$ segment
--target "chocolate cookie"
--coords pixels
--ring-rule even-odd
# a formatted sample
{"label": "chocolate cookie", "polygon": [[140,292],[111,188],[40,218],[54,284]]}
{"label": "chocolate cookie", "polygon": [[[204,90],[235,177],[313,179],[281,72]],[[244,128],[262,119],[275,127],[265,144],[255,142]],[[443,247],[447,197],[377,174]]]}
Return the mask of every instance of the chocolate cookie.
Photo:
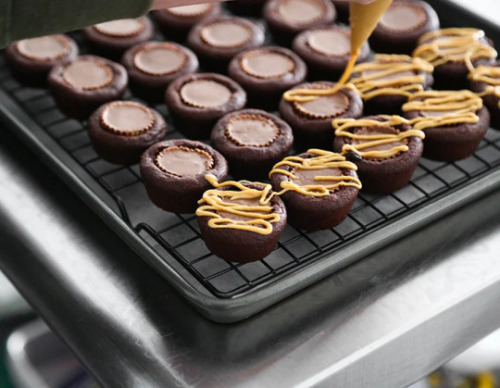
{"label": "chocolate cookie", "polygon": [[6,48],[4,53],[6,62],[9,67],[12,74],[20,83],[31,86],[44,86],[47,82],[47,75],[54,66],[65,64],[73,61],[78,54],[78,48],[76,44],[72,39],[65,35],[50,35],[37,38],[29,39],[13,42]]}
{"label": "chocolate cookie", "polygon": [[235,55],[244,50],[261,46],[264,41],[264,30],[258,25],[248,20],[237,17],[221,16],[196,25],[189,34],[188,39],[188,44],[198,56],[204,68],[207,69],[221,72],[225,72],[230,61]]}
{"label": "chocolate cookie", "polygon": [[474,153],[487,130],[490,122],[490,115],[487,109],[483,106],[481,98],[466,89],[461,91],[431,91],[415,94],[403,108],[406,117],[414,122],[415,127],[421,129],[425,132],[425,138],[424,157],[435,160],[446,161],[453,161],[463,159]]}
{"label": "chocolate cookie", "polygon": [[[344,86],[340,91],[332,95],[320,96],[312,101],[304,102],[288,101],[283,98],[280,103],[279,110],[281,116],[291,127],[293,131],[295,140],[295,147],[299,149],[318,148],[323,148],[331,145],[334,137],[334,132],[331,125],[332,119],[337,118],[359,118],[363,113],[363,103],[360,97],[354,90]],[[334,87],[336,83],[323,81],[314,83],[306,83],[298,85],[291,89],[328,89]]]}
{"label": "chocolate cookie", "polygon": [[273,165],[289,154],[293,144],[293,136],[292,131],[288,124],[274,115],[260,110],[246,109],[227,114],[216,123],[211,135],[211,144],[229,161],[230,171],[233,176],[249,179],[258,179],[266,177]]}
{"label": "chocolate cookie", "polygon": [[79,119],[85,119],[101,105],[107,102],[119,99],[123,96],[127,85],[128,78],[126,70],[121,65],[103,58],[88,55],[79,57],[69,64],[55,66],[50,73],[48,79],[51,91],[55,99],[58,106],[67,116]]}
{"label": "chocolate cookie", "polygon": [[167,125],[161,115],[156,111],[136,102],[128,101],[113,101],[102,106],[90,116],[88,123],[89,135],[94,148],[100,157],[111,163],[126,165],[137,163],[141,155],[148,147],[164,138],[167,131]]}
{"label": "chocolate cookie", "polygon": [[216,3],[196,4],[157,10],[151,12],[159,27],[162,32],[168,39],[179,40],[184,40],[194,25],[201,23],[211,18],[218,16],[221,12],[221,8],[220,4],[215,2]]}
{"label": "chocolate cookie", "polygon": [[347,216],[358,194],[361,184],[356,173],[357,168],[355,164],[346,160],[344,156],[327,151],[311,149],[307,152],[285,159],[274,167],[270,174],[271,181],[274,191],[282,192],[281,197],[286,205],[289,223],[295,227],[311,231],[333,228],[341,223]]}
{"label": "chocolate cookie", "polygon": [[178,44],[171,42],[147,42],[135,46],[128,50],[123,57],[122,63],[127,70],[130,80],[130,87],[134,94],[147,101],[154,102],[159,102],[163,100],[167,86],[174,80],[181,76],[198,71],[198,60],[194,53],[190,50]]}
{"label": "chocolate cookie", "polygon": [[490,126],[496,129],[500,129],[500,62],[496,62],[488,66],[480,66],[476,68],[469,74],[470,84],[470,89],[481,96],[485,105],[491,115]]}
{"label": "chocolate cookie", "polygon": [[[293,49],[304,61],[307,65],[308,69],[308,78],[316,80],[327,79],[338,79],[342,74],[350,58],[350,32],[349,28],[341,26],[324,26],[316,27],[302,32],[293,40]],[[366,62],[370,55],[370,48],[367,42],[362,47],[360,55],[357,60],[357,63]]]}
{"label": "chocolate cookie", "polygon": [[265,20],[275,39],[282,45],[290,45],[297,34],[312,27],[326,25],[334,22],[336,18],[336,12],[334,7],[330,0],[269,0],[265,6],[263,14]]}
{"label": "chocolate cookie", "polygon": [[101,56],[109,58],[113,60],[119,61],[126,50],[135,45],[148,41],[153,38],[154,29],[151,21],[146,16],[136,19],[121,19],[103,23],[88,27],[83,30],[83,34],[92,51]]}
{"label": "chocolate cookie", "polygon": [[406,124],[404,118],[397,116],[371,116],[350,122],[334,120],[335,132],[334,150],[344,155],[358,166],[358,174],[363,185],[363,191],[382,194],[390,193],[403,187],[409,182],[421,156],[424,148],[422,140],[425,136],[422,131],[413,129],[410,125]]}
{"label": "chocolate cookie", "polygon": [[365,113],[371,113],[400,114],[400,109],[403,104],[408,101],[409,96],[413,93],[430,88],[433,84],[432,67],[429,63],[419,58],[414,58],[404,55],[386,55],[378,54],[373,61],[363,63],[355,66],[350,80],[358,89],[365,103]]}
{"label": "chocolate cookie", "polygon": [[387,53],[394,53],[411,54],[415,48],[418,40],[422,34],[439,29],[440,25],[438,15],[428,3],[420,0],[397,0],[392,3],[389,8],[382,17],[370,38],[370,43],[372,47],[376,52]]}
{"label": "chocolate cookie", "polygon": [[[211,252],[225,260],[235,262],[249,262],[262,259],[272,252],[276,246],[286,226],[287,216],[285,206],[280,198],[272,194],[271,186],[257,183],[228,181],[218,185],[213,179],[212,182],[217,188],[205,192],[196,213],[201,233],[205,243]],[[243,198],[239,197],[241,191],[245,193]]]}
{"label": "chocolate cookie", "polygon": [[238,15],[247,16],[260,17],[262,13],[262,9],[267,0],[232,0],[234,1],[229,1],[225,3],[228,9],[233,13]]}
{"label": "chocolate cookie", "polygon": [[209,138],[212,128],[221,117],[230,112],[241,109],[245,106],[246,100],[246,93],[237,83],[227,77],[218,74],[210,73],[204,73],[202,74],[192,74],[181,77],[177,79],[168,87],[165,98],[171,116],[177,129],[189,138]]}
{"label": "chocolate cookie", "polygon": [[211,147],[203,143],[184,139],[165,141],[154,144],[143,153],[140,163],[140,173],[148,195],[154,204],[165,211],[180,213],[193,213],[197,207],[197,201],[201,199],[203,193],[212,187],[204,176],[211,174],[221,181],[225,179],[228,167],[225,158]]}
{"label": "chocolate cookie", "polygon": [[489,64],[493,62],[497,54],[492,45],[491,40],[485,37],[483,31],[471,28],[449,28],[436,31],[432,31],[421,36],[418,42],[418,47],[413,51],[413,56],[422,58],[430,63],[434,66],[434,77],[435,81],[434,88],[439,89],[457,90],[469,87],[467,77],[469,70],[466,62],[470,60],[471,67],[476,67],[481,64]]}
{"label": "chocolate cookie", "polygon": [[281,98],[282,93],[293,86],[304,81],[306,75],[307,69],[303,61],[295,54],[291,51],[284,48],[274,46],[255,49],[247,50],[234,57],[229,66],[228,70],[229,76],[241,85],[246,91],[251,106],[264,108],[270,110],[275,110]]}

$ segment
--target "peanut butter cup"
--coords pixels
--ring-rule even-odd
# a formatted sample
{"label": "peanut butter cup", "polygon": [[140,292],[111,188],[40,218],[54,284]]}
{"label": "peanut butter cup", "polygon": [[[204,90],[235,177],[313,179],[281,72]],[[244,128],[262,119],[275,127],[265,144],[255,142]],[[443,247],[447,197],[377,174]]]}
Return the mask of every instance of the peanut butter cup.
{"label": "peanut butter cup", "polygon": [[227,113],[244,108],[246,101],[246,93],[237,83],[227,77],[217,74],[209,73],[187,75],[176,79],[168,88],[165,96],[165,100],[177,129],[190,138],[209,138],[213,126],[221,117]]}
{"label": "peanut butter cup", "polygon": [[225,128],[225,134],[230,141],[239,146],[246,146],[265,147],[273,143],[276,138],[279,134],[279,130],[273,122],[266,118],[258,114],[241,114],[241,110],[239,115],[228,122]]}
{"label": "peanut butter cup", "polygon": [[[294,70],[296,66],[289,56],[285,54],[287,52],[278,52],[268,48],[264,49],[256,50],[255,49],[250,52],[245,52],[241,59],[240,64],[241,69],[247,74],[260,79],[266,79],[282,77],[288,74]],[[289,55],[292,52],[288,52]]]}
{"label": "peanut butter cup", "polygon": [[490,122],[490,115],[488,111],[483,105],[480,97],[468,90],[460,91],[429,91],[416,94],[403,106],[404,116],[415,122],[414,126],[421,129],[425,132],[424,149],[424,157],[435,160],[446,161],[453,161],[463,159],[473,154],[486,133]]}
{"label": "peanut butter cup", "polygon": [[98,24],[91,27],[96,31],[106,36],[113,37],[126,37],[135,36],[144,30],[144,26],[143,19],[118,19],[111,21]]}
{"label": "peanut butter cup", "polygon": [[256,107],[261,107],[267,109],[276,109],[280,100],[282,93],[291,87],[305,80],[307,70],[303,61],[295,54],[291,51],[280,47],[264,47],[266,48],[253,49],[245,51],[234,57],[229,66],[228,71],[230,77],[236,81],[246,90],[249,100],[250,105]]}
{"label": "peanut butter cup", "polygon": [[211,80],[197,80],[186,84],[181,88],[180,95],[183,102],[188,105],[199,108],[211,108],[221,106],[227,104],[231,97],[232,92],[229,88],[222,84]]}
{"label": "peanut butter cup", "polygon": [[155,159],[155,162],[158,168],[165,172],[179,177],[184,176],[191,176],[204,173],[213,166],[213,158],[206,152],[202,150],[189,148],[180,146],[172,146],[164,149],[158,153]]}
{"label": "peanut butter cup", "polygon": [[343,93],[336,93],[332,95],[322,96],[311,101],[301,102],[294,102],[294,107],[296,111],[307,117],[320,119],[336,117],[342,114],[347,110],[349,103],[348,97]]}
{"label": "peanut butter cup", "polygon": [[184,40],[193,26],[197,24],[220,15],[221,7],[219,3],[207,3],[205,4],[197,4],[175,7],[159,10],[152,11],[152,14],[162,32],[168,39],[179,40]]}
{"label": "peanut butter cup", "polygon": [[313,27],[325,25],[335,22],[336,16],[336,12],[334,7],[330,0],[270,0],[265,6],[263,15],[266,22],[274,37],[280,44],[287,45],[291,44],[296,35],[303,31]]}
{"label": "peanut butter cup", "polygon": [[434,65],[434,70],[433,75],[435,80],[434,89],[455,90],[465,89],[470,86],[467,78],[469,69],[482,65],[487,65],[493,63],[497,56],[497,52],[493,47],[491,40],[485,36],[484,31],[472,28],[447,28],[435,31],[431,31],[422,35],[418,41],[418,45],[412,55],[423,59]]}
{"label": "peanut butter cup", "polygon": [[21,40],[10,44],[5,51],[5,58],[13,76],[21,83],[32,86],[42,86],[46,84],[47,80],[47,75],[54,66],[68,63],[74,60],[79,52],[76,43],[70,38],[64,35],[50,35],[37,38]]}
{"label": "peanut butter cup", "polygon": [[84,36],[87,42],[93,51],[99,55],[115,60],[120,60],[124,52],[131,47],[137,44],[145,42],[149,40],[153,37],[154,29],[152,23],[146,16],[136,19],[121,19],[103,23],[88,27],[83,30]]}
{"label": "peanut butter cup", "polygon": [[358,174],[363,185],[363,190],[368,192],[386,194],[397,190],[403,187],[409,182],[422,154],[424,133],[411,127],[401,116],[368,116],[355,121],[339,120],[334,120],[335,133],[334,150],[342,154],[358,166]]}
{"label": "peanut butter cup", "polygon": [[261,46],[264,41],[264,32],[262,28],[256,24],[248,20],[237,17],[222,16],[199,24],[192,29],[188,37],[188,44],[198,56],[204,68],[225,72],[229,62],[235,55],[244,50]]}
{"label": "peanut butter cup", "polygon": [[286,158],[275,166],[270,173],[271,182],[274,190],[282,193],[281,197],[286,205],[289,223],[295,227],[311,231],[331,228],[340,224],[347,216],[358,194],[361,184],[356,173],[357,168],[355,164],[346,160],[344,156],[327,151],[311,149],[307,152],[292,157]]}
{"label": "peanut butter cup", "polygon": [[66,66],[66,67],[62,74],[63,80],[70,86],[77,89],[88,90],[93,90],[103,88],[110,85],[113,80],[113,72],[112,68],[102,61],[86,60],[79,60]]}
{"label": "peanut butter cup", "polygon": [[162,101],[167,87],[175,79],[183,75],[192,73],[198,71],[198,61],[194,53],[190,50],[178,44],[171,42],[146,42],[133,47],[126,52],[123,58],[122,62],[128,72],[130,79],[130,86],[134,94],[150,102],[157,102]]}
{"label": "peanut butter cup", "polygon": [[247,109],[227,114],[216,123],[211,135],[211,144],[229,161],[230,171],[233,176],[251,179],[258,179],[265,178],[273,165],[289,154],[293,144],[293,136],[292,131],[288,124],[274,115],[261,110]]}
{"label": "peanut butter cup", "polygon": [[234,14],[245,16],[260,17],[262,13],[262,9],[267,0],[236,0],[232,1],[225,2],[227,8]]}
{"label": "peanut butter cup", "polygon": [[229,22],[220,22],[218,23],[212,23],[202,29],[200,35],[205,43],[216,48],[234,48],[243,45],[251,39],[251,30],[245,26],[235,23]]}
{"label": "peanut butter cup", "polygon": [[[336,94],[320,96],[310,101],[304,102],[288,101],[283,98],[280,103],[279,109],[281,117],[290,125],[293,131],[295,139],[295,146],[299,149],[306,149],[314,147],[323,148],[327,145],[332,144],[334,133],[331,124],[332,119],[337,118],[359,118],[363,113],[363,104],[361,99],[357,93],[352,89],[343,86]],[[335,83],[323,81],[321,82],[300,84],[291,89],[328,89],[336,85]]]}
{"label": "peanut butter cup", "polygon": [[431,6],[426,2],[419,0],[395,0],[382,17],[370,38],[370,43],[372,47],[376,52],[387,53],[397,53],[410,54],[415,49],[418,40],[422,34],[439,29],[439,19],[437,14]]}
{"label": "peanut butter cup", "polygon": [[487,108],[491,116],[490,125],[496,129],[500,129],[500,63],[498,61],[490,65],[477,67],[473,71],[469,73],[470,89],[482,97],[484,104]]}
{"label": "peanut butter cup", "polygon": [[162,116],[156,111],[136,102],[126,101],[115,101],[103,105],[90,116],[88,123],[89,136],[96,151],[100,157],[111,163],[126,165],[137,163],[141,155],[148,147],[164,138],[167,130],[167,126]]}
{"label": "peanut butter cup", "polygon": [[211,188],[204,175],[213,174],[218,180],[223,181],[227,174],[227,163],[223,156],[209,146],[200,142],[183,139],[159,142],[153,145],[145,151],[141,158],[140,167],[141,176],[150,199],[157,206],[166,211],[180,213],[190,213],[195,211],[197,207],[197,201],[201,199],[203,192]]}
{"label": "peanut butter cup", "polygon": [[[307,65],[308,69],[308,78],[316,80],[321,79],[336,79],[340,77],[344,70],[350,58],[350,31],[348,28],[339,26],[323,26],[307,30],[299,34],[294,40],[293,45],[293,49],[304,61]],[[370,54],[370,49],[367,42],[362,47],[360,55],[356,63],[365,62]]]}
{"label": "peanut butter cup", "polygon": [[59,108],[68,116],[79,119],[85,119],[101,105],[110,101],[120,99],[124,93],[128,79],[126,71],[121,65],[105,59],[93,56],[80,56],[69,64],[54,67],[50,73],[48,78],[50,87],[53,95]]}
{"label": "peanut butter cup", "polygon": [[276,246],[285,228],[287,220],[286,208],[281,199],[273,194],[270,185],[245,181],[238,182],[232,181],[217,183],[216,179],[211,180],[215,187],[205,192],[196,213],[204,242],[212,253],[227,261],[238,262],[249,262],[262,259],[272,252]]}

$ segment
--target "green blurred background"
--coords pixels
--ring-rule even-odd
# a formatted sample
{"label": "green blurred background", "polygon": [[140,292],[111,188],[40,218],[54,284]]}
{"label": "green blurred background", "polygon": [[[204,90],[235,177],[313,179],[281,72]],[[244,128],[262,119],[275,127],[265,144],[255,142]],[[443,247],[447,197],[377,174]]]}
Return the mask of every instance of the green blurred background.
{"label": "green blurred background", "polygon": [[5,343],[8,335],[13,328],[11,325],[5,325],[0,322],[0,388],[13,388],[13,387],[8,377],[6,365],[5,354]]}

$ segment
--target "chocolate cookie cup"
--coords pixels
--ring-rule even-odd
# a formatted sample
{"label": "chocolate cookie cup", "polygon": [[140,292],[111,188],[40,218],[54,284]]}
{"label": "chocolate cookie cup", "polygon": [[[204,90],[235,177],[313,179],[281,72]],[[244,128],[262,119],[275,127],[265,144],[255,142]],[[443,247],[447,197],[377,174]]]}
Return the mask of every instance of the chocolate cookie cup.
{"label": "chocolate cookie cup", "polygon": [[264,32],[262,28],[255,23],[243,18],[226,16],[220,16],[196,25],[190,32],[187,40],[188,44],[197,55],[205,69],[221,72],[226,72],[228,64],[233,57],[240,52],[248,49],[261,46],[264,42]]}
{"label": "chocolate cookie cup", "polygon": [[279,103],[282,93],[295,85],[304,81],[307,73],[307,69],[304,63],[296,54],[289,50],[281,47],[270,46],[261,48],[248,50],[241,53],[234,57],[229,65],[228,72],[229,76],[237,82],[246,90],[250,106],[271,110],[275,110]]}
{"label": "chocolate cookie cup", "polygon": [[134,94],[147,101],[156,103],[163,100],[167,86],[174,80],[184,75],[196,72],[199,66],[197,58],[192,51],[178,44],[171,42],[147,42],[135,46],[128,50],[123,57],[122,63],[127,70],[130,80],[130,87]]}
{"label": "chocolate cookie cup", "polygon": [[[335,94],[318,97],[312,101],[304,102],[288,101],[283,97],[280,103],[279,108],[280,115],[292,128],[294,135],[296,148],[302,150],[310,148],[323,148],[331,145],[334,137],[334,132],[331,125],[332,118],[359,118],[363,113],[363,103],[360,96],[352,89],[346,86],[341,89]],[[322,82],[306,83],[298,85],[291,89],[325,89],[333,87],[336,83],[323,81]]]}
{"label": "chocolate cookie cup", "polygon": [[259,260],[264,258],[274,250],[286,226],[287,216],[285,205],[279,197],[274,195],[269,184],[244,181],[240,182],[228,181],[219,184],[213,177],[208,177],[215,188],[205,192],[196,213],[201,233],[205,243],[211,252],[226,261],[239,262],[250,262]]}
{"label": "chocolate cookie cup", "polygon": [[281,197],[287,207],[288,222],[295,227],[309,231],[333,228],[341,223],[347,216],[358,194],[361,184],[356,173],[357,168],[355,164],[346,160],[344,156],[328,151],[312,149],[299,155],[286,158],[275,166],[270,173],[270,177],[273,188],[276,192],[282,192]]}
{"label": "chocolate cookie cup", "polygon": [[483,105],[480,97],[468,90],[460,91],[429,91],[416,94],[403,106],[404,116],[413,121],[415,127],[424,130],[426,137],[423,157],[440,161],[453,161],[463,159],[473,154],[486,133],[490,122],[490,115],[488,111]]}
{"label": "chocolate cookie cup", "polygon": [[265,178],[274,164],[288,155],[293,145],[293,136],[292,131],[288,124],[274,115],[261,110],[246,109],[227,114],[216,123],[211,135],[211,144],[228,160],[231,175],[239,178],[254,179]]}
{"label": "chocolate cookie cup", "polygon": [[177,129],[190,138],[199,138],[206,139],[210,137],[210,132],[215,124],[221,117],[230,112],[241,109],[246,105],[246,93],[238,84],[229,78],[219,74],[211,73],[202,74],[191,74],[178,78],[168,87],[165,98],[171,116]]}
{"label": "chocolate cookie cup", "polygon": [[438,16],[434,9],[426,2],[419,0],[396,0],[391,4],[389,8],[382,17],[370,38],[370,44],[374,51],[382,53],[392,53],[411,54],[417,45],[418,39],[425,33],[439,29],[440,25]]}
{"label": "chocolate cookie cup", "polygon": [[420,58],[414,58],[404,55],[389,55],[377,54],[373,61],[362,63],[355,66],[349,82],[354,84],[360,93],[364,101],[366,114],[400,114],[402,106],[412,94],[430,88],[433,83],[433,75],[432,77],[433,66]]}
{"label": "chocolate cookie cup", "polygon": [[135,45],[148,41],[153,38],[154,29],[151,21],[146,16],[136,19],[121,19],[107,22],[88,27],[83,30],[83,36],[95,54],[114,60],[119,61],[126,50]]}
{"label": "chocolate cookie cup", "polygon": [[[341,26],[322,26],[306,30],[297,35],[293,42],[292,48],[302,59],[307,64],[308,70],[308,78],[312,80],[331,79],[338,79],[342,74],[350,58],[350,32],[349,28]],[[361,52],[356,63],[366,62],[370,55],[370,48],[367,42],[362,47]]]}
{"label": "chocolate cookie cup", "polygon": [[179,40],[185,40],[185,39],[192,27],[209,19],[219,16],[221,12],[221,8],[220,3],[214,3],[196,4],[169,8],[165,9],[152,11],[151,14],[156,21],[159,28],[168,39]]}
{"label": "chocolate cookie cup", "polygon": [[484,35],[484,31],[472,28],[449,28],[436,31],[432,31],[421,36],[417,46],[412,55],[426,60],[434,66],[433,76],[435,81],[434,86],[435,89],[454,90],[466,89],[469,85],[467,77],[470,70],[482,64],[486,65],[491,63],[497,58],[497,52],[492,46],[491,41]]}
{"label": "chocolate cookie cup", "polygon": [[47,82],[47,77],[49,73],[54,66],[61,65],[72,62],[78,56],[78,48],[76,44],[72,39],[65,35],[50,35],[37,38],[21,40],[12,43],[6,48],[4,53],[6,62],[13,76],[21,83],[30,86],[45,86]]}
{"label": "chocolate cookie cup", "polygon": [[479,66],[469,73],[470,85],[470,89],[482,97],[484,105],[486,106],[490,114],[490,126],[496,129],[500,129],[500,63],[498,61],[488,66]]}
{"label": "chocolate cookie cup", "polygon": [[243,16],[247,16],[260,17],[262,13],[262,9],[267,0],[235,0],[233,1],[229,1],[225,3],[226,7],[234,14]]}
{"label": "chocolate cookie cup", "polygon": [[67,116],[78,119],[85,119],[100,106],[107,102],[119,99],[124,95],[128,80],[127,71],[119,64],[99,57],[87,55],[78,57],[70,64],[62,65],[53,68],[49,75],[48,79],[50,88],[58,106]]}
{"label": "chocolate cookie cup", "polygon": [[204,175],[211,174],[221,181],[225,179],[228,168],[227,163],[223,156],[211,147],[201,142],[182,139],[165,141],[154,144],[143,153],[140,163],[140,173],[148,195],[151,201],[158,207],[166,211],[178,213],[193,213],[197,207],[197,201],[201,199],[204,192],[212,187]]}
{"label": "chocolate cookie cup", "polygon": [[357,165],[359,177],[363,185],[363,191],[380,194],[387,194],[395,191],[405,186],[410,180],[421,156],[424,148],[422,139],[426,136],[422,131],[414,129],[401,116],[371,116],[352,121],[344,120],[334,120],[335,133],[334,150],[344,155]]}
{"label": "chocolate cookie cup", "polygon": [[151,145],[164,139],[167,131],[167,125],[161,115],[156,111],[136,102],[128,101],[113,101],[98,108],[90,117],[88,123],[88,131],[93,147],[101,158],[111,163],[123,165],[130,165],[138,162],[143,152]]}
{"label": "chocolate cookie cup", "polygon": [[336,18],[336,12],[335,8],[330,0],[271,0],[266,3],[263,13],[264,18],[273,36],[277,42],[282,45],[290,45],[297,34],[312,27],[327,25],[333,23]]}

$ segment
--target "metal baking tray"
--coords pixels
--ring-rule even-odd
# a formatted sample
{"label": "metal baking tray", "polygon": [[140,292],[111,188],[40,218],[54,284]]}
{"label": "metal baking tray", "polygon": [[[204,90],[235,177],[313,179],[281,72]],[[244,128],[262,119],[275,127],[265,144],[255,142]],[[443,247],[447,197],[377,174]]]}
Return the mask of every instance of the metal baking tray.
{"label": "metal baking tray", "polygon": [[[48,90],[24,87],[13,79],[0,55],[0,121],[19,136],[48,165],[128,244],[207,318],[220,322],[234,322],[252,315],[380,248],[404,236],[481,195],[500,187],[500,132],[490,129],[474,155],[465,160],[453,163],[443,163],[422,159],[409,185],[393,194],[384,196],[361,193],[346,220],[334,229],[309,233],[287,226],[276,250],[263,260],[245,264],[228,263],[211,254],[201,238],[195,216],[166,213],[155,207],[148,199],[136,165],[125,167],[110,164],[99,158],[90,144],[84,122],[66,118],[56,107]],[[500,28],[470,13],[446,0],[433,0],[432,4],[439,14],[443,26],[465,26],[482,28],[493,41],[500,42]],[[167,139],[182,137],[172,126],[165,104],[153,106],[166,117],[170,129]],[[78,32],[75,36],[84,53],[85,47]],[[126,99],[137,99],[127,91]]]}

